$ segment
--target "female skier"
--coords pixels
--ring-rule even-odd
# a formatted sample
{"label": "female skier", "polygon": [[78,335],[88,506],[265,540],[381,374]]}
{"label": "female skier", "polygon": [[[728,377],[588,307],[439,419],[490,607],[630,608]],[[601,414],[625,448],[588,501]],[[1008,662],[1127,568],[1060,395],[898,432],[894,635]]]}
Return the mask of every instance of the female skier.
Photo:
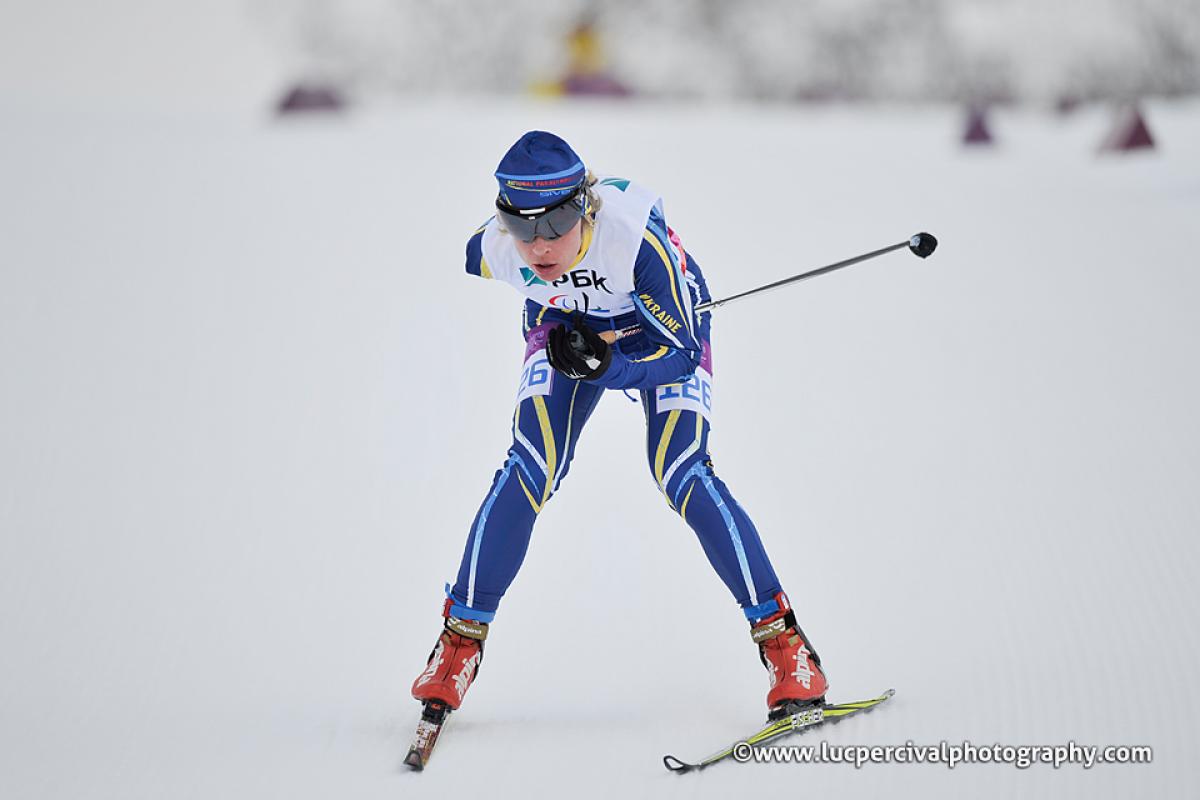
{"label": "female skier", "polygon": [[579,435],[605,389],[638,389],[648,425],[648,457],[651,473],[668,503],[695,532],[708,559],[743,610],[771,681],[767,701],[772,718],[824,701],[827,684],[818,657],[798,625],[753,523],[714,471],[707,445],[712,375],[709,311],[696,313],[693,306],[711,300],[702,272],[665,220],[660,199],[650,190],[622,178],[595,178],[568,144],[550,133],[535,131],[523,135],[505,154],[495,174],[499,184],[495,215],[473,234],[466,246],[466,271],[473,275],[508,282],[526,297],[524,313],[525,361],[513,423],[513,442],[471,526],[454,587],[448,587],[443,609],[444,629],[411,691],[416,699],[458,709],[478,670],[486,637],[500,601],[521,566],[537,516],[567,473]]}

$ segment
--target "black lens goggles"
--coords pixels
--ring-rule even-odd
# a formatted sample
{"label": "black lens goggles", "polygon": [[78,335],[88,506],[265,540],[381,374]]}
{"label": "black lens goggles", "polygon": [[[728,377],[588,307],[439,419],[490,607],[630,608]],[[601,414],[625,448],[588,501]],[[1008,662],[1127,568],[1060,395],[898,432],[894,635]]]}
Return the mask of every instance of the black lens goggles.
{"label": "black lens goggles", "polygon": [[497,200],[496,204],[497,212],[506,230],[524,242],[531,242],[538,237],[548,240],[554,240],[568,233],[584,213],[586,201],[586,190],[581,186],[572,194],[552,205],[533,209],[519,209],[508,206]]}

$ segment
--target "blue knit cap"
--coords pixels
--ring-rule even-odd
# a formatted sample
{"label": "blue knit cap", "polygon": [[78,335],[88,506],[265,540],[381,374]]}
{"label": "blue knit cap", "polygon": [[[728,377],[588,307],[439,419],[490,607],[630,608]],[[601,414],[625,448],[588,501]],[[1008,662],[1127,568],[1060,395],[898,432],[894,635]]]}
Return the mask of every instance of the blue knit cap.
{"label": "blue knit cap", "polygon": [[514,208],[531,209],[551,205],[571,195],[586,177],[586,170],[581,160],[566,142],[551,133],[540,131],[530,131],[522,136],[508,151],[502,159],[495,174],[499,184],[499,202]]}

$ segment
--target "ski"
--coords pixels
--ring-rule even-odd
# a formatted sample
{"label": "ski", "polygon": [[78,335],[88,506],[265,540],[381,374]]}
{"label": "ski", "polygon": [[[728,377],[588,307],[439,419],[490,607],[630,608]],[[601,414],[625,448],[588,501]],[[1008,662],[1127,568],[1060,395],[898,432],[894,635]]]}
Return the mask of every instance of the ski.
{"label": "ski", "polygon": [[663,764],[671,771],[680,774],[695,770],[699,770],[730,757],[734,752],[736,745],[744,742],[750,745],[757,745],[796,732],[802,733],[826,723],[835,723],[861,712],[869,711],[894,696],[894,689],[889,689],[881,695],[873,699],[840,704],[814,706],[802,709],[797,712],[769,722],[763,728],[732,745],[696,763],[685,762],[671,755],[663,756]]}
{"label": "ski", "polygon": [[436,700],[427,700],[424,705],[421,719],[418,724],[413,742],[404,760],[405,764],[414,770],[423,770],[430,758],[434,747],[452,709],[446,703]]}

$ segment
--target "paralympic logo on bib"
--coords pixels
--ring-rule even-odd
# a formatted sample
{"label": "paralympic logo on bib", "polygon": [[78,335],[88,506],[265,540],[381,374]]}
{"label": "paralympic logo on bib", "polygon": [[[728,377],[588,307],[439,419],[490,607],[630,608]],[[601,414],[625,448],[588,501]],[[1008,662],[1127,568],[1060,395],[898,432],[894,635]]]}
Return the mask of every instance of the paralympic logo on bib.
{"label": "paralympic logo on bib", "polygon": [[577,299],[571,295],[567,294],[561,294],[553,296],[547,301],[550,306],[568,311],[578,311],[582,313],[610,313],[610,310],[602,307],[591,305],[590,298],[586,293],[581,293],[582,300]]}

